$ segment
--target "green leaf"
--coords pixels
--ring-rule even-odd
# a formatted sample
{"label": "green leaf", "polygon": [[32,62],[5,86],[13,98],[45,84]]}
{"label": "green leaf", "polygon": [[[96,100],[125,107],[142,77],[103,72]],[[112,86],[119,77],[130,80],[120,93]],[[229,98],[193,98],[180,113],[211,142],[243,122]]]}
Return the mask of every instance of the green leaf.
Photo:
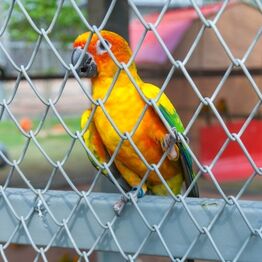
{"label": "green leaf", "polygon": [[[87,30],[72,6],[69,1],[65,1],[62,8],[54,27],[52,31],[48,36],[54,41],[64,43],[62,44],[70,43],[74,40],[77,35]],[[22,1],[24,7],[38,28],[48,29],[58,8],[58,1],[28,0]],[[10,38],[13,41],[19,41],[32,42],[37,41],[38,35],[32,27],[21,10],[16,3],[8,26]],[[87,8],[81,10],[84,16],[87,17]],[[5,4],[5,10],[8,10],[9,5]]]}

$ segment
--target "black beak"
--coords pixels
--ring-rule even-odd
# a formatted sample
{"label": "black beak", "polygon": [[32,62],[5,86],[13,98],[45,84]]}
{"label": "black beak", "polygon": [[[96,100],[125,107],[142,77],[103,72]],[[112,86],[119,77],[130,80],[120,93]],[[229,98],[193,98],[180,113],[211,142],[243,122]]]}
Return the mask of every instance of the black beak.
{"label": "black beak", "polygon": [[[87,52],[86,51],[81,62],[76,70],[79,75],[84,77],[91,78],[97,76],[97,67],[95,62],[92,56]],[[76,65],[80,57],[84,51],[83,49],[79,48],[75,48],[73,51],[71,58],[71,63],[74,65]]]}

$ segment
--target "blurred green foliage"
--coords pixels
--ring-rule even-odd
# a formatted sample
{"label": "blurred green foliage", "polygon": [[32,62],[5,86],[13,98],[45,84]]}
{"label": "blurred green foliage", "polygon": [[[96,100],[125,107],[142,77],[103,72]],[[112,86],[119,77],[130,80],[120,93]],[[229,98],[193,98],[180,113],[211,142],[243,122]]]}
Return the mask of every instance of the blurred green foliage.
{"label": "blurred green foliage", "polygon": [[[19,168],[34,187],[40,188],[45,187],[54,168],[46,159],[35,144],[31,139],[27,148],[28,139],[24,137],[18,129],[13,121],[11,119],[0,121],[0,142],[6,147],[11,162],[15,160],[18,161],[23,156],[21,163],[19,163]],[[43,149],[54,162],[64,160],[73,141],[63,128],[57,118],[51,116],[46,119],[45,123],[36,137],[36,139]],[[88,186],[95,172],[91,164],[83,147],[80,142],[76,141],[70,154],[70,155],[63,166],[69,177],[73,180],[75,185],[84,185]],[[10,178],[9,186],[14,187],[26,187],[26,185],[19,175],[17,171],[12,172],[12,167],[7,165],[6,167],[0,170],[0,184],[3,185],[8,177]],[[62,174],[57,170],[54,179],[53,177],[51,188],[54,189],[69,188]],[[81,130],[79,117],[64,117],[63,119],[70,130],[74,133]],[[37,129],[40,119],[32,119],[32,127],[34,131]],[[26,148],[26,154],[23,153]],[[12,176],[9,175],[13,172]]]}
{"label": "blurred green foliage", "polygon": [[[69,1],[65,0],[55,25],[52,31],[49,36],[53,41],[57,41],[63,43],[71,43],[77,34],[88,30],[80,19],[79,16]],[[35,24],[39,28],[43,28],[46,30],[48,29],[57,10],[60,1],[56,0],[45,1],[43,0],[23,0],[21,2]],[[9,24],[9,36],[11,40],[16,41],[34,42],[38,38],[38,34],[34,30],[28,21],[28,20],[17,3],[16,2]],[[84,0],[78,0],[76,2],[84,16],[87,17],[87,5],[85,5],[86,1]],[[10,2],[6,0],[9,4],[6,3],[5,8],[7,12],[10,6]]]}
{"label": "blurred green foliage", "polygon": [[[13,121],[8,120],[4,120],[0,122],[0,134],[1,142],[8,146],[8,148],[15,148],[15,147],[24,145],[26,139],[21,133],[14,123]],[[57,135],[53,135],[52,132],[49,132],[51,129],[60,124],[58,120],[55,118],[47,118],[43,127],[40,132],[47,132],[47,135],[43,137],[39,137],[40,141],[43,140],[52,139],[65,141],[67,138],[70,142],[71,140],[69,136],[68,136],[66,132],[61,132],[63,133]],[[68,127],[73,133],[78,130],[80,130],[80,122],[79,117],[65,117],[64,120]],[[34,119],[33,121],[32,119],[33,130],[34,130],[38,127],[39,123],[39,119]]]}

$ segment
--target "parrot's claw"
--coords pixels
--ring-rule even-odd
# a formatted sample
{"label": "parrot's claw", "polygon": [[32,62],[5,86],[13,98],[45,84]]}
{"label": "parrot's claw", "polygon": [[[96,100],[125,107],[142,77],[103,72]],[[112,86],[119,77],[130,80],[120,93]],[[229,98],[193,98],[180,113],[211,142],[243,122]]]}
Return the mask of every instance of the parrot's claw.
{"label": "parrot's claw", "polygon": [[121,213],[124,207],[128,201],[128,200],[125,196],[121,196],[120,200],[119,200],[113,205],[113,209],[117,216],[119,216]]}
{"label": "parrot's claw", "polygon": [[[162,149],[168,153],[168,155],[167,155],[170,160],[177,160],[179,156],[179,149],[177,145],[176,144],[181,141],[181,140],[176,129],[177,128],[172,128],[172,130],[174,134],[174,136],[173,136],[170,134],[166,134],[163,139],[161,143]],[[189,139],[183,134],[182,134],[187,143],[189,143]]]}
{"label": "parrot's claw", "polygon": [[189,139],[185,134],[181,133],[180,134],[174,126],[173,128],[171,128],[173,132],[174,136],[174,137],[169,134],[172,140],[173,138],[174,142],[174,143],[181,142],[181,138],[180,138],[179,134],[182,135],[187,144],[189,143]]}
{"label": "parrot's claw", "polygon": [[[126,204],[130,199],[129,199],[125,196],[121,196],[120,200],[119,200],[113,205],[113,209],[117,216],[120,216],[121,213]],[[128,194],[133,196],[134,200],[137,201],[139,197],[140,198],[144,196],[144,193],[145,195],[143,188],[133,187],[129,193],[128,191]],[[138,188],[139,190],[137,194],[137,192]]]}
{"label": "parrot's claw", "polygon": [[179,153],[179,151],[176,145],[177,141],[177,134],[175,139],[171,134],[166,134],[163,139],[161,143],[161,144],[163,151],[167,152],[169,154],[167,155],[170,160],[174,160],[178,159]]}

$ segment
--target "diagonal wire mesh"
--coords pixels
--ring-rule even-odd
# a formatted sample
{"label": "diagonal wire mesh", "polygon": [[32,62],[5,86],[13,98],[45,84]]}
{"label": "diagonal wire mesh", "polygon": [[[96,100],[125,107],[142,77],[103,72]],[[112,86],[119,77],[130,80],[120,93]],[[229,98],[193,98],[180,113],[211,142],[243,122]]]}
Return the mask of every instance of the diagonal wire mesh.
{"label": "diagonal wire mesh", "polygon": [[[6,180],[0,187],[0,212],[1,216],[0,237],[0,256],[3,261],[9,261],[6,252],[12,243],[30,244],[35,253],[34,261],[48,261],[48,253],[53,246],[68,247],[73,248],[79,261],[89,261],[96,250],[117,251],[125,261],[134,261],[142,254],[167,256],[171,261],[185,261],[189,258],[225,261],[259,261],[262,244],[261,201],[246,201],[239,200],[254,179],[262,176],[262,167],[258,166],[242,139],[244,133],[261,108],[262,98],[261,89],[246,64],[255,47],[261,39],[261,27],[242,57],[236,57],[223,37],[217,25],[230,2],[224,0],[213,19],[207,18],[195,0],[190,1],[201,24],[200,29],[183,60],[176,59],[163,40],[158,28],[173,1],[166,1],[154,24],[146,21],[133,0],[128,1],[130,7],[143,27],[143,33],[128,63],[119,62],[110,49],[107,50],[118,69],[104,99],[95,100],[87,89],[86,80],[80,78],[76,70],[78,66],[67,63],[50,37],[54,29],[65,1],[58,1],[57,9],[48,28],[41,28],[34,22],[22,1],[16,0],[11,3],[0,31],[1,39],[6,34],[8,24],[13,14],[14,7],[18,7],[27,20],[29,25],[39,37],[26,64],[16,64],[4,43],[0,42],[0,50],[16,72],[17,77],[13,87],[13,92],[9,98],[0,100],[1,118],[6,114],[26,141],[18,159],[8,158],[1,149],[0,156],[10,169]],[[160,172],[160,168],[167,156],[165,152],[158,163],[149,163],[134,141],[134,135],[148,109],[153,107],[170,134],[175,135],[156,104],[165,90],[177,71],[181,73],[198,100],[198,106],[187,124],[184,135],[188,134],[199,117],[204,107],[208,107],[215,117],[226,135],[225,141],[209,165],[203,164],[187,142],[182,134],[178,135],[192,157],[197,173],[191,186],[181,194],[175,196]],[[146,196],[138,201],[133,195],[124,191],[118,183],[111,168],[122,146],[127,140],[147,169],[140,186],[144,184],[151,170],[155,172],[169,193],[169,197]],[[169,61],[171,68],[155,99],[147,99],[128,68],[136,58],[149,31],[154,35]],[[192,77],[188,68],[189,61],[204,34],[208,30],[213,32],[229,62],[228,66],[212,94],[206,97]],[[237,69],[241,70],[257,97],[257,102],[238,132],[231,132],[227,124],[214,102],[232,72]],[[105,104],[110,96],[121,71],[125,72],[145,104],[131,132],[121,132],[107,110]],[[252,167],[252,172],[236,196],[227,196],[214,173],[214,167],[230,142],[237,144]],[[59,62],[65,73],[57,94],[54,98],[43,96],[29,73],[41,46],[44,42],[51,48],[52,54]],[[89,127],[98,108],[100,108],[119,137],[119,142],[108,163],[101,163],[83,141],[83,135]],[[72,75],[92,107],[92,113],[83,130],[72,131],[59,111],[58,105],[67,83]],[[36,129],[25,131],[11,109],[23,78],[27,82],[35,97],[43,106],[42,116]],[[88,190],[79,190],[65,167],[77,142],[98,168]],[[62,126],[70,140],[70,144],[62,159],[54,160],[42,145],[39,136],[49,114],[53,114]],[[52,170],[45,186],[42,190],[34,186],[21,167],[29,148],[33,143]],[[94,193],[94,188],[105,170],[119,192],[129,200],[126,211],[118,217],[112,210],[112,205],[118,198],[119,194]],[[202,198],[193,200],[187,197],[192,187],[207,175],[220,195],[220,199],[206,199]],[[71,9],[76,12],[88,31],[96,34],[103,44],[104,40],[100,32],[105,26],[114,8],[117,1],[112,1],[100,26],[90,24],[75,1],[70,0]],[[70,192],[50,190],[57,173],[61,174],[70,188]],[[16,172],[24,184],[26,189],[17,189],[10,187],[10,181]],[[261,1],[255,0],[253,4],[261,14]],[[88,48],[91,36],[83,49]]]}

